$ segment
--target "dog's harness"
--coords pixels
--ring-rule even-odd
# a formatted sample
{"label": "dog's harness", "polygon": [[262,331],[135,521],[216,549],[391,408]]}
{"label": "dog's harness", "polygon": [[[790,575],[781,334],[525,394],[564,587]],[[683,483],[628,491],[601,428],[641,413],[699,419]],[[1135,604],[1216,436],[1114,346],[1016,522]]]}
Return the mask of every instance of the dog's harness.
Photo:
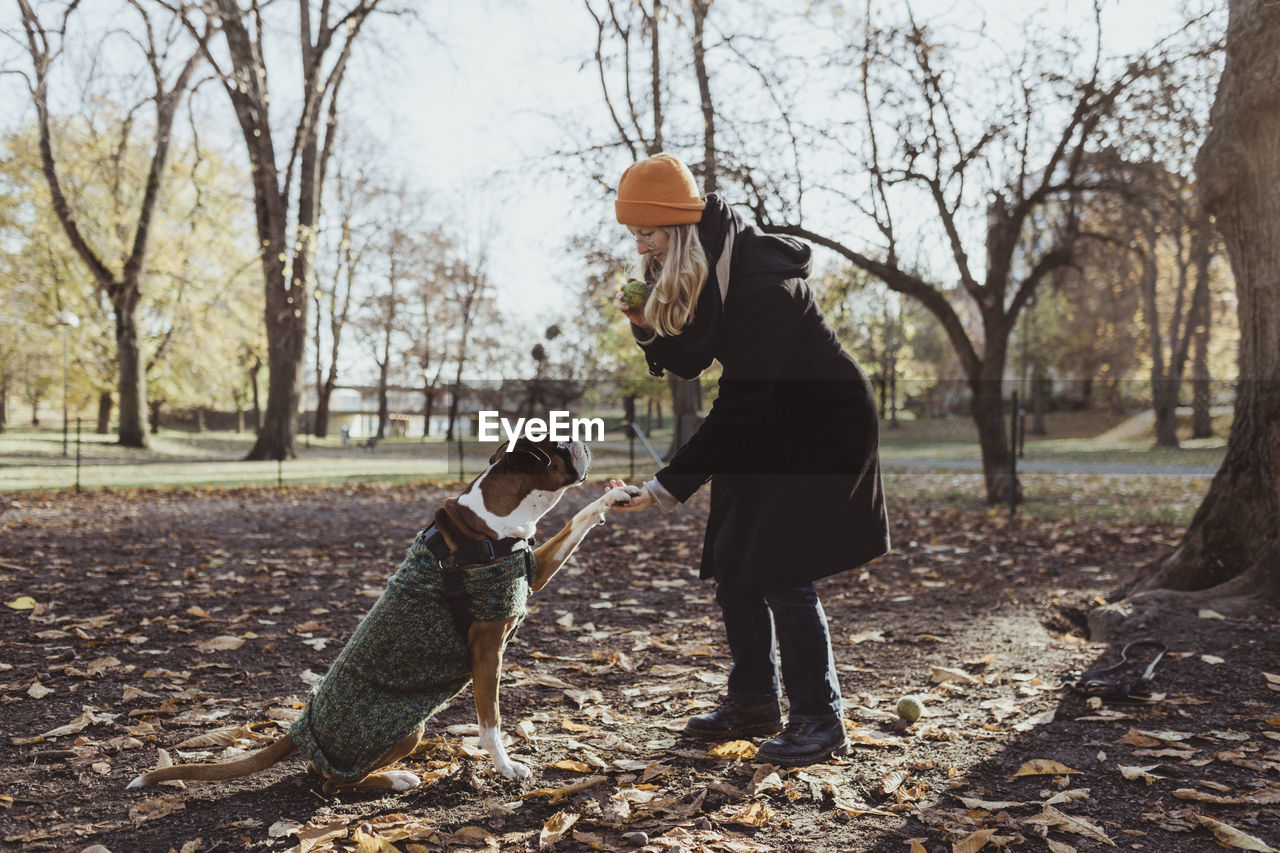
{"label": "dog's harness", "polygon": [[451,551],[443,534],[434,523],[422,532],[421,537],[425,546],[439,561],[443,578],[443,591],[456,627],[465,641],[472,621],[468,610],[468,599],[459,567],[488,564],[507,557],[522,549],[527,549],[527,566],[528,578],[531,584],[537,567],[532,556],[531,542],[523,538],[509,537],[497,540],[485,539],[469,542],[456,550]]}

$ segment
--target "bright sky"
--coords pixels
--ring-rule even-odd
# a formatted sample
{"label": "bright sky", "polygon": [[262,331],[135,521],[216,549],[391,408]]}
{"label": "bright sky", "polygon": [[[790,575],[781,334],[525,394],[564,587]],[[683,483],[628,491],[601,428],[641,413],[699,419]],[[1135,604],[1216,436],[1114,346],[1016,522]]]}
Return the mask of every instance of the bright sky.
{"label": "bright sky", "polygon": [[[348,81],[346,126],[380,139],[388,167],[410,173],[412,183],[443,199],[439,207],[458,219],[464,233],[493,235],[489,269],[509,314],[541,314],[575,288],[580,266],[565,255],[566,239],[595,218],[616,229],[620,245],[625,234],[613,222],[610,198],[581,199],[540,159],[564,142],[563,127],[602,124],[605,116],[594,66],[589,64],[596,30],[581,0],[472,0],[420,4],[421,23],[384,25],[382,37],[357,43],[355,67]],[[918,19],[944,18],[970,26],[983,19],[994,34],[1005,28],[1016,39],[1014,24],[1028,14],[1086,25],[1093,14],[1089,0],[1049,0],[1032,9],[1018,0],[915,0],[913,8]],[[1104,0],[1104,22],[1110,50],[1139,49],[1177,26],[1179,0]],[[0,100],[7,105],[1,120],[7,125],[30,115],[30,108],[11,109],[8,105],[25,103],[13,77],[0,78]],[[13,3],[0,6],[0,27],[17,33]],[[734,13],[735,3],[725,0],[712,6],[712,22]],[[4,44],[3,58],[13,58],[14,44]],[[276,73],[271,83],[278,86],[287,75]]]}
{"label": "bright sky", "polygon": [[[588,65],[595,40],[595,27],[580,0],[480,0],[476,2],[433,4],[422,17],[441,40],[435,45],[416,38],[397,58],[388,98],[380,99],[372,123],[382,120],[406,168],[419,170],[427,185],[445,191],[458,211],[476,216],[493,210],[499,240],[492,257],[493,277],[509,307],[538,313],[553,293],[575,286],[563,278],[579,268],[565,256],[565,242],[576,223],[580,225],[594,215],[612,224],[612,199],[580,200],[550,171],[540,167],[535,188],[519,178],[536,172],[530,164],[563,143],[562,126],[603,123],[605,115],[594,65]],[[919,19],[943,18],[970,26],[983,17],[994,34],[1005,28],[1016,38],[1015,23],[1030,14],[1089,26],[1093,5],[1087,0],[1050,0],[1031,10],[1020,0],[915,0],[912,6]],[[1141,49],[1179,24],[1178,0],[1103,0],[1106,49],[1117,52]],[[712,7],[711,18],[733,14],[733,4],[724,0]]]}

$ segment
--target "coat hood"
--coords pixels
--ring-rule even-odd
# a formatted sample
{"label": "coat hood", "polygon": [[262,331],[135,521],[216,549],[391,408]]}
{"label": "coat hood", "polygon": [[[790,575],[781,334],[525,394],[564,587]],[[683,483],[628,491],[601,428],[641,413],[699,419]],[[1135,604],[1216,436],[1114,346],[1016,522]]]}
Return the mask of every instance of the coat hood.
{"label": "coat hood", "polygon": [[782,279],[808,278],[812,267],[812,249],[807,243],[792,237],[763,234],[753,226],[746,225],[738,214],[716,194],[709,194],[706,199],[706,207],[698,227],[699,235],[711,267],[715,270],[722,301],[726,298],[732,274],[737,271],[768,275]]}

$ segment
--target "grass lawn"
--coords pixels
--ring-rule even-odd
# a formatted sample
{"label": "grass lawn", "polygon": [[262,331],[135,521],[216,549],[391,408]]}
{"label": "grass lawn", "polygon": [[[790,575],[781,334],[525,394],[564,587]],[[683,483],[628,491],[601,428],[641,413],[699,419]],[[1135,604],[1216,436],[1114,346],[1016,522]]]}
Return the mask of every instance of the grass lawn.
{"label": "grass lawn", "polygon": [[[1027,436],[1024,459],[1039,464],[1062,464],[1064,471],[1050,472],[1025,470],[1020,474],[1027,500],[1018,512],[1051,518],[1122,519],[1185,524],[1194,512],[1210,481],[1205,472],[1221,462],[1226,438],[1186,440],[1180,450],[1154,448],[1152,437],[1144,433],[1141,415],[1129,419],[1093,413],[1063,413],[1049,416],[1046,437]],[[207,488],[281,484],[338,485],[351,482],[455,481],[460,479],[456,445],[447,446],[439,439],[393,438],[382,440],[372,452],[334,438],[298,437],[299,457],[282,463],[243,461],[254,441],[251,433],[209,432],[196,434],[162,429],[144,451],[115,445],[113,436],[81,433],[81,488]],[[884,425],[881,431],[886,490],[892,503],[970,508],[983,506],[983,476],[976,470],[946,470],[944,464],[977,463],[981,458],[971,420],[957,418]],[[76,483],[74,431],[70,436],[67,458],[62,456],[62,431],[54,427],[0,432],[0,492],[71,489]],[[593,444],[593,476],[644,479],[657,467],[637,441],[632,456],[626,436],[616,432]],[[468,480],[484,466],[493,445],[465,441],[463,473]],[[671,429],[659,429],[649,439],[660,454],[671,442]],[[1145,473],[1098,472],[1097,465],[1143,465]],[[1225,437],[1230,423],[1214,423],[1219,435]]]}

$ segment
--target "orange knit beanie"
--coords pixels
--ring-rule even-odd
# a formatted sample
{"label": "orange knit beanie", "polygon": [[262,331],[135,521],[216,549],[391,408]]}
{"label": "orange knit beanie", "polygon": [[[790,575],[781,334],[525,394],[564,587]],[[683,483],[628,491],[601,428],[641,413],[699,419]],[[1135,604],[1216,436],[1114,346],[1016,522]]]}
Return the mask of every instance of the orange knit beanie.
{"label": "orange knit beanie", "polygon": [[615,206],[617,221],[624,225],[639,227],[657,227],[700,222],[705,204],[699,194],[693,175],[686,165],[673,155],[660,153],[647,159],[634,163],[625,170],[619,181]]}

